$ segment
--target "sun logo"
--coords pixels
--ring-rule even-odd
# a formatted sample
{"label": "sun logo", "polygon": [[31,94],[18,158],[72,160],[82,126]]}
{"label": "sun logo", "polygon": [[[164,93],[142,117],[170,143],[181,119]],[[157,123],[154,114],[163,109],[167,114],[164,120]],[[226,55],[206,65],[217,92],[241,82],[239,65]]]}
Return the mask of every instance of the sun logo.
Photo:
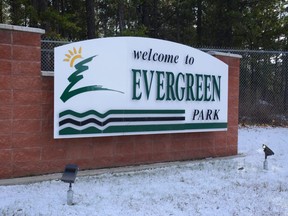
{"label": "sun logo", "polygon": [[78,50],[78,52],[74,46],[73,49],[74,50],[68,50],[69,54],[65,54],[65,56],[68,58],[63,59],[63,61],[68,62],[70,62],[70,67],[73,67],[74,65],[75,60],[81,58],[82,58],[82,48],[81,46]]}
{"label": "sun logo", "polygon": [[[70,62],[70,67],[74,67],[75,67],[75,71],[71,73],[67,79],[69,83],[64,90],[60,98],[64,103],[71,98],[77,95],[88,92],[95,91],[112,91],[124,94],[124,92],[104,87],[100,85],[95,84],[95,85],[82,86],[78,88],[74,86],[83,79],[85,80],[85,74],[89,73],[89,71],[93,73],[95,72],[94,70],[90,71],[89,67],[89,63],[98,55],[94,55],[87,58],[83,59],[82,54],[82,47],[81,47],[77,50],[74,46],[73,49],[67,51],[70,53],[64,55],[67,57],[62,61],[69,62]],[[82,59],[78,62],[74,65],[74,61],[78,59]]]}

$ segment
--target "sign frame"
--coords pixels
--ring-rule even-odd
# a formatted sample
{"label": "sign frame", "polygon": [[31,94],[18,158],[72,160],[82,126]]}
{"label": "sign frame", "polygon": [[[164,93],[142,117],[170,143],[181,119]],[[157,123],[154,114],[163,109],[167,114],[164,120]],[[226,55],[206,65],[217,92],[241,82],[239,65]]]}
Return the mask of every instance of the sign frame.
{"label": "sign frame", "polygon": [[213,56],[194,48],[178,43],[156,39],[136,37],[113,37],[88,40],[72,43],[55,48],[54,55],[54,138],[71,138],[113,136],[147,134],[175,133],[221,131],[226,131],[228,126],[228,65]]}

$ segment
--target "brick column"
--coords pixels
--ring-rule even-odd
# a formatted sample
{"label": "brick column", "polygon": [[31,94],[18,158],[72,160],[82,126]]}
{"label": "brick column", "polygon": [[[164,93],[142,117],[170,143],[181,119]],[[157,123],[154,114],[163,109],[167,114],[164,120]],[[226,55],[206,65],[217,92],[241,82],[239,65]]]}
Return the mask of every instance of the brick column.
{"label": "brick column", "polygon": [[41,116],[42,112],[41,105],[42,92],[41,91],[41,75],[40,71],[41,61],[41,35],[45,31],[40,29],[0,24],[0,114],[0,178],[12,177],[18,163],[25,163],[29,161],[33,161],[37,162],[40,158],[41,151],[38,145],[34,145],[29,138],[41,130]]}
{"label": "brick column", "polygon": [[241,55],[211,51],[211,52],[208,53],[210,54],[227,64],[229,67],[228,74],[229,78],[228,83],[228,124],[227,143],[229,147],[229,151],[232,155],[237,154],[238,144],[238,130],[239,108],[239,88],[240,66],[240,60],[242,57]]}

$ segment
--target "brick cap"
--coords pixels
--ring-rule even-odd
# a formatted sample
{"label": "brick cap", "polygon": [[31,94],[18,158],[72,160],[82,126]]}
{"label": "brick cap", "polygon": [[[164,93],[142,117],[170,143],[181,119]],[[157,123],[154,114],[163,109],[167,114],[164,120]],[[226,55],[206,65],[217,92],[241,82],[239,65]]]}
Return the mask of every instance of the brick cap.
{"label": "brick cap", "polygon": [[242,58],[242,55],[229,53],[220,52],[214,51],[208,51],[208,54],[212,55],[215,56],[213,55],[222,56],[229,57],[238,58]]}
{"label": "brick cap", "polygon": [[22,26],[11,25],[5,24],[0,24],[0,29],[15,31],[22,31],[35,33],[44,34],[45,32],[45,30],[39,28],[35,28]]}
{"label": "brick cap", "polygon": [[54,77],[54,71],[41,71],[41,75],[44,76],[49,76]]}

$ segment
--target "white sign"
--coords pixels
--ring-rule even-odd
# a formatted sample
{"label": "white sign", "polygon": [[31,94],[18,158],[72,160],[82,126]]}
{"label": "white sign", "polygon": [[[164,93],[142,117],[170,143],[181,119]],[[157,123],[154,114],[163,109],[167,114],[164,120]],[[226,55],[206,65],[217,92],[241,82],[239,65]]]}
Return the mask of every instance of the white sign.
{"label": "white sign", "polygon": [[227,130],[228,72],[228,66],[214,57],[199,50],[180,44],[163,40],[134,37],[117,37],[88,40],[74,43],[55,48],[54,97],[54,138],[89,137],[163,133],[174,133]]}

